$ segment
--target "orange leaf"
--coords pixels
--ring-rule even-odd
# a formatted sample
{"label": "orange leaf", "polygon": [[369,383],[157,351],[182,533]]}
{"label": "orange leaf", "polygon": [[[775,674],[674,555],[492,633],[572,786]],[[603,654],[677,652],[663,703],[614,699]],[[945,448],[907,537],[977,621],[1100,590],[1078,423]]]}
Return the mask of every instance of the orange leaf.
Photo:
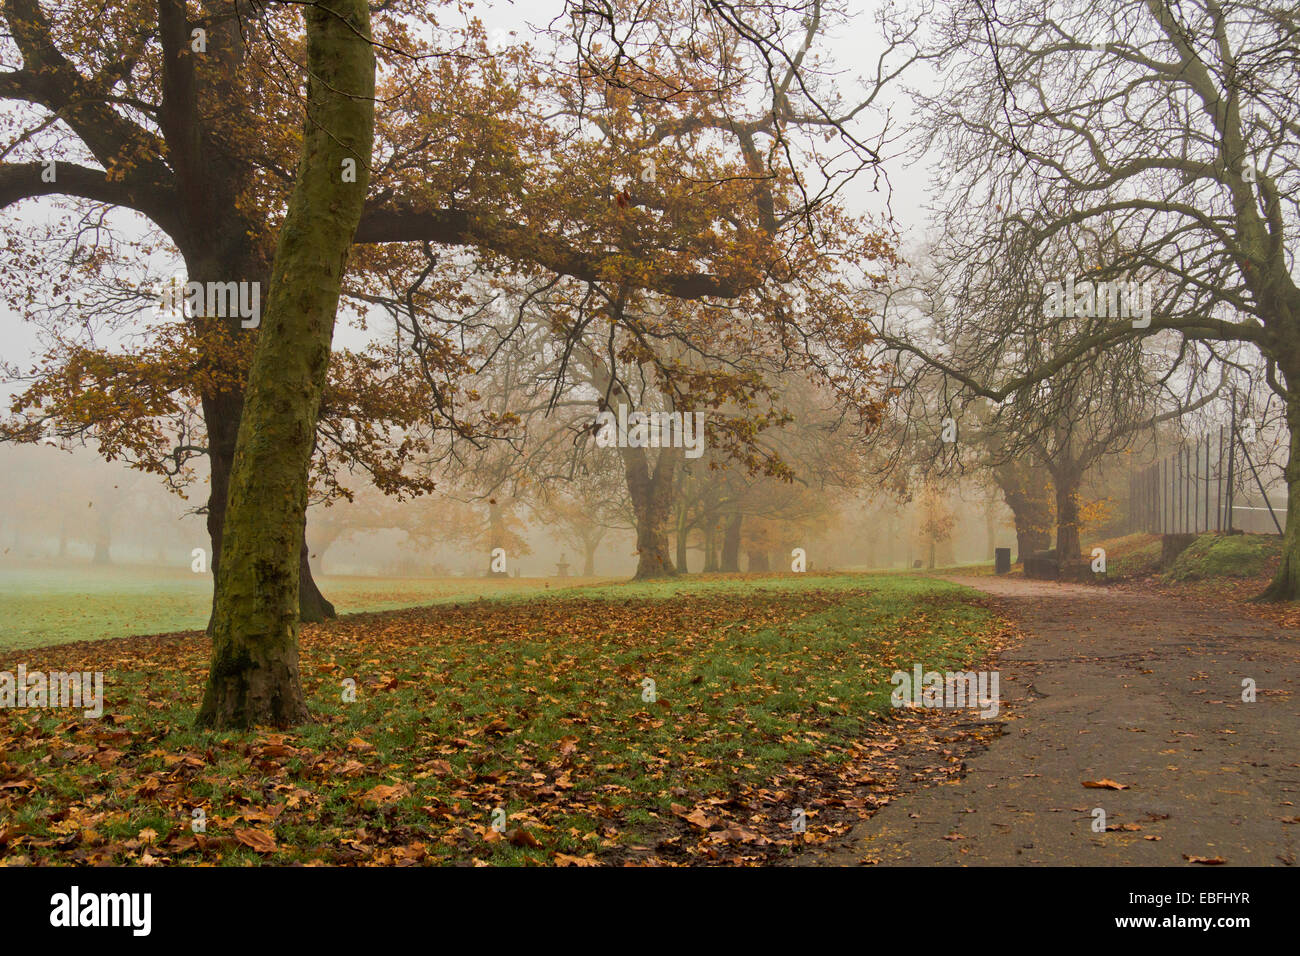
{"label": "orange leaf", "polygon": [[235,840],[259,853],[273,853],[277,848],[276,840],[273,833],[269,831],[256,829],[244,829],[236,828],[234,832]]}
{"label": "orange leaf", "polygon": [[508,842],[517,847],[541,847],[541,843],[530,833],[524,827],[519,827],[507,832],[506,837]]}
{"label": "orange leaf", "polygon": [[365,793],[362,798],[363,802],[372,802],[380,805],[393,802],[410,794],[409,790],[404,784],[390,785],[379,784]]}
{"label": "orange leaf", "polygon": [[599,862],[590,856],[583,857],[570,855],[557,852],[553,858],[555,863],[560,866],[568,866],[589,867],[600,866]]}

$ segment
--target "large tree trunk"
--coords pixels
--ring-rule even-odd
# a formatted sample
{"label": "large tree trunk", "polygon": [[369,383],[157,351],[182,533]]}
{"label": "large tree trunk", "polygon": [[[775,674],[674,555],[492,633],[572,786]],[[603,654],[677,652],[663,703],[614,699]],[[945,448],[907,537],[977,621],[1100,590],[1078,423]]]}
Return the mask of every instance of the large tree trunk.
{"label": "large tree trunk", "polygon": [[595,574],[595,567],[594,563],[596,552],[599,546],[599,539],[593,540],[584,540],[584,558],[583,577],[593,577]]}
{"label": "large tree trunk", "polygon": [[688,557],[687,550],[689,529],[684,527],[683,523],[679,522],[676,535],[676,568],[679,574],[684,574],[688,573]]}
{"label": "large tree trunk", "polygon": [[1035,552],[1049,550],[1051,546],[1051,532],[1034,527],[1022,530],[1018,525],[1016,532],[1017,544],[1017,562],[1023,563],[1025,559]]}
{"label": "large tree trunk", "polygon": [[[210,568],[215,579],[220,565],[222,546],[222,530],[224,525],[238,429],[243,410],[243,394],[237,390],[229,390],[203,397],[202,403],[205,425],[209,437],[208,450],[210,481],[206,520],[211,550]],[[305,521],[304,517],[304,537],[300,567],[300,619],[304,622],[319,622],[336,616],[334,607],[321,593],[314,580],[305,539]],[[201,266],[195,281],[218,280],[206,274],[211,265]],[[234,274],[261,276],[258,271],[243,269]],[[215,613],[215,588],[212,607]],[[263,281],[257,278],[247,281]]]}
{"label": "large tree trunk", "polygon": [[[291,726],[309,719],[298,673],[298,606],[309,467],[319,406],[328,367],[334,321],[347,253],[363,208],[373,142],[375,59],[370,41],[369,10],[364,0],[323,0],[305,9],[308,69],[308,100],[302,159],[279,239],[261,331],[251,367],[232,471],[210,634],[213,645],[210,674],[196,725],[213,729],[247,728],[254,725]],[[357,183],[341,183],[343,160],[355,162]]]}
{"label": "large tree trunk", "polygon": [[659,449],[653,474],[650,469],[648,449],[626,447],[621,449],[627,484],[632,503],[636,527],[638,564],[635,580],[675,575],[676,571],[669,555],[668,527],[672,514],[673,479],[679,450],[667,447]]}
{"label": "large tree trunk", "polygon": [[737,511],[728,515],[724,528],[723,543],[721,557],[721,572],[740,572],[739,563],[743,514]]}
{"label": "large tree trunk", "polygon": [[1055,470],[1053,475],[1056,488],[1056,512],[1057,516],[1056,545],[1057,560],[1063,564],[1077,561],[1081,555],[1079,524],[1079,496],[1082,476],[1076,471],[1068,467]]}
{"label": "large tree trunk", "polygon": [[709,517],[703,541],[704,551],[704,566],[702,570],[706,573],[717,572],[719,568],[717,540],[718,523],[714,517]]}
{"label": "large tree trunk", "polygon": [[1290,434],[1289,456],[1285,472],[1288,491],[1287,516],[1283,541],[1282,561],[1271,583],[1258,598],[1264,601],[1287,601],[1300,599],[1300,393],[1295,389],[1300,380],[1300,370],[1286,375],[1287,395],[1287,417]]}
{"label": "large tree trunk", "polygon": [[1026,466],[1013,462],[996,467],[993,472],[995,479],[1014,518],[1017,541],[1017,562],[1022,562],[1034,552],[1048,550],[1051,545],[1051,510],[1052,506],[1050,473],[1040,466]]}

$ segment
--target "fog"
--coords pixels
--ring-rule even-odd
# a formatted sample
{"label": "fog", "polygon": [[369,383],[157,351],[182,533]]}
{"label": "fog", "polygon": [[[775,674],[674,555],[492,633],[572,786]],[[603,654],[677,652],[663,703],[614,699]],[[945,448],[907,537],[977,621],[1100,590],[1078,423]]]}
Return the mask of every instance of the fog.
{"label": "fog", "polygon": [[[181,494],[168,489],[164,479],[100,457],[88,446],[0,445],[0,567],[41,567],[67,576],[70,583],[99,567],[135,566],[191,571],[199,549],[206,555],[210,547],[201,509],[208,490],[202,475]],[[489,574],[489,501],[457,500],[436,493],[420,499],[391,504],[382,527],[376,527],[371,498],[314,505],[308,512],[308,540],[312,547],[312,567],[318,574],[378,577],[471,577]],[[829,522],[785,522],[777,537],[742,543],[741,571],[766,556],[771,571],[789,570],[792,548],[803,547],[809,570],[898,569],[931,565],[930,542],[925,533],[926,502],[882,502],[841,494]],[[1011,511],[976,487],[957,486],[941,497],[941,510],[952,517],[952,532],[935,541],[934,562],[938,567],[991,560],[992,545],[1014,543]],[[510,502],[518,544],[505,549],[508,576],[549,577],[583,574],[587,547],[571,526],[547,521],[523,500]],[[592,553],[593,572],[601,577],[630,578],[636,569],[635,536],[628,523],[598,529],[601,536]],[[699,572],[706,561],[701,534],[688,535],[688,570]],[[438,543],[428,527],[442,516],[458,521],[456,539]],[[481,525],[481,541],[475,541],[475,517]]]}

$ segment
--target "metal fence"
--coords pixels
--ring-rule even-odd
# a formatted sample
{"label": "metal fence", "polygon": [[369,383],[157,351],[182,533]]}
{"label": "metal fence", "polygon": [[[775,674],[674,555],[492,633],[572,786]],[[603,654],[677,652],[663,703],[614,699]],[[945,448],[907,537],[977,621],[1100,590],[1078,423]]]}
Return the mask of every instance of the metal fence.
{"label": "metal fence", "polygon": [[1282,533],[1286,504],[1270,497],[1254,460],[1234,424],[1198,438],[1194,443],[1181,446],[1174,454],[1130,476],[1129,531],[1163,534],[1195,533],[1235,529],[1260,533]]}

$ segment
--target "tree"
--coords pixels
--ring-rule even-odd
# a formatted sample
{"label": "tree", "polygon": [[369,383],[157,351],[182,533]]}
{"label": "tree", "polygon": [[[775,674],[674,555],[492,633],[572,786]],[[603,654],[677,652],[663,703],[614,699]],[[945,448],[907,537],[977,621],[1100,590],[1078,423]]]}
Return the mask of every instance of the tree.
{"label": "tree", "polygon": [[596,574],[596,552],[611,530],[622,530],[628,526],[629,504],[622,476],[604,456],[590,455],[577,468],[572,480],[552,488],[549,482],[538,489],[538,500],[533,503],[534,511],[548,524],[558,525],[568,538],[579,546],[583,555],[582,577],[590,577]]}
{"label": "tree", "polygon": [[[400,2],[382,5],[383,51],[403,68],[391,70],[380,164],[370,171],[371,193],[351,240],[362,246],[349,292],[357,301],[417,310],[415,292],[469,306],[457,276],[466,262],[527,276],[567,276],[578,290],[598,289],[602,306],[626,296],[641,319],[620,327],[646,355],[649,342],[676,334],[658,322],[670,300],[731,300],[696,307],[695,335],[708,355],[708,333],[762,316],[768,352],[799,356],[861,399],[859,349],[866,332],[837,269],[864,269],[890,251],[884,235],[846,217],[826,189],[811,194],[796,168],[788,130],[801,125],[834,135],[872,103],[832,114],[818,106],[802,67],[821,18],[793,29],[781,4],[757,5],[781,16],[783,27],[755,42],[747,24],[718,20],[724,34],[706,58],[657,54],[689,74],[686,99],[628,87],[607,62],[597,71],[541,71],[525,55],[503,62],[485,53],[474,28],[460,33],[463,49],[451,54],[411,35],[423,9]],[[220,11],[195,26],[183,1],[132,10],[89,38],[49,22],[36,0],[14,0],[3,8],[24,62],[0,81],[0,94],[38,108],[31,124],[12,136],[16,161],[0,166],[0,206],[55,193],[95,216],[108,205],[147,216],[183,256],[191,281],[265,286],[273,264],[266,222],[279,220],[290,184],[297,94],[295,70],[257,69],[260,53],[278,65],[300,57],[294,13],[267,7],[250,19]],[[217,582],[221,582],[235,450],[246,402],[245,381],[262,357],[263,327],[255,350],[238,317],[200,314],[174,336],[192,360],[174,363],[182,372],[147,390],[142,415],[131,401],[100,402],[130,390],[134,355],[99,362],[100,381],[60,365],[45,380],[67,373],[65,395],[94,394],[94,402],[65,402],[53,418],[82,406],[109,409],[96,425],[108,433],[124,410],[146,445],[160,444],[158,418],[171,417],[177,445],[155,457],[182,469],[197,450],[210,456],[209,523]],[[457,407],[438,379],[465,359],[446,337],[419,337],[415,365],[428,385],[434,415]],[[102,275],[102,263],[118,266],[150,245],[144,241],[117,254],[101,246],[64,262],[65,276]],[[649,152],[676,175],[653,190],[612,189]],[[49,182],[35,144],[56,116],[75,133],[56,144],[62,177]],[[752,50],[742,69],[759,67],[748,87],[769,92],[772,106],[736,123],[746,95],[735,50]],[[655,15],[687,49],[695,23],[672,21],[668,5],[656,4]],[[777,76],[760,66],[792,36],[797,46]],[[310,580],[304,529],[299,529],[297,580]],[[214,56],[192,57],[195,30],[206,31]],[[447,262],[435,246],[471,247],[475,254]],[[193,417],[202,417],[203,445],[185,441]],[[827,168],[815,146],[797,154],[819,171]],[[266,480],[286,479],[297,447]],[[214,608],[213,632],[231,629]],[[28,404],[38,428],[49,414]],[[590,103],[601,103],[601,117],[586,113]],[[274,654],[264,666],[285,670]],[[395,289],[385,267],[400,275]]]}
{"label": "tree", "polygon": [[[658,2],[637,28],[659,29],[693,55],[678,58],[658,42],[654,65],[680,71],[687,96],[664,98],[658,88],[633,87],[591,45],[590,27],[651,10],[628,4],[574,12],[580,60],[595,70],[533,60],[527,52],[491,53],[476,23],[451,36],[450,51],[411,36],[410,20],[429,16],[420,4],[385,3],[378,14],[387,41],[380,52],[392,62],[380,126],[384,145],[357,233],[355,300],[416,310],[416,290],[437,299],[467,301],[433,246],[469,247],[478,262],[684,299],[737,299],[807,272],[828,228],[846,226],[829,179],[818,194],[793,172],[791,129],[815,130],[800,152],[819,173],[837,166],[816,147],[822,133],[843,138],[855,160],[834,181],[874,164],[878,155],[847,132],[847,123],[871,109],[877,90],[897,72],[883,66],[859,107],[830,109],[815,94],[810,49],[826,24],[816,3],[806,24],[780,4],[756,4],[751,14],[781,20],[779,30],[760,30],[707,8],[721,43],[691,46],[696,23]],[[89,39],[48,21],[36,0],[14,0],[3,7],[24,62],[0,82],[0,95],[32,108],[6,153],[27,158],[0,166],[0,206],[51,194],[68,197],[76,210],[96,217],[105,206],[145,216],[179,252],[192,281],[265,283],[272,252],[263,223],[278,220],[292,175],[294,83],[258,62],[294,58],[299,45],[289,13],[268,6],[247,18],[220,10],[195,21],[181,0],[126,11]],[[207,513],[215,570],[220,566],[223,518],[253,333],[227,318],[201,315],[138,356],[60,347],[37,374],[41,381],[22,407],[69,430],[94,429],[110,456],[125,447],[147,468],[177,478],[196,455],[208,455],[211,475]],[[448,337],[421,335],[411,317],[416,369],[430,386],[429,406],[443,415],[436,424],[454,429],[457,404],[438,378],[459,368],[463,358]],[[70,254],[54,285],[60,289],[166,244],[152,240]],[[786,289],[767,297],[766,311],[789,347],[807,333]],[[73,131],[53,146],[61,174],[47,182],[42,158],[53,116]],[[139,288],[111,281],[92,313],[140,301]],[[19,280],[44,258],[30,255],[11,274],[16,299],[26,304],[45,279]],[[845,262],[870,261],[886,247],[869,234],[846,246]],[[736,123],[746,88],[767,90],[772,106]],[[624,176],[643,183],[647,159],[665,174],[652,189],[613,187]],[[305,617],[312,586],[304,541],[300,571]],[[908,49],[915,31],[904,26],[891,36],[889,50]],[[191,47],[196,31],[207,31],[204,56]],[[726,137],[730,153],[715,161],[717,137]],[[39,428],[18,427],[9,436],[28,440]],[[590,137],[611,117],[613,135]],[[774,56],[784,64],[778,75],[763,67]],[[127,400],[143,384],[146,401]]]}
{"label": "tree", "polygon": [[[978,0],[952,4],[936,42],[944,88],[922,99],[925,142],[963,161],[946,167],[936,188],[947,266],[989,290],[988,274],[1003,276],[1001,300],[1043,301],[1045,280],[1112,282],[1150,282],[1150,315],[1084,323],[1050,358],[1009,369],[991,381],[963,375],[940,355],[930,356],[977,394],[998,400],[1060,373],[1078,358],[1154,336],[1200,345],[1219,362],[1236,342],[1256,348],[1267,363],[1269,383],[1286,402],[1292,445],[1286,475],[1290,492],[1283,561],[1264,598],[1294,599],[1300,595],[1300,288],[1292,270],[1300,178],[1300,102],[1293,96],[1297,23],[1289,11],[1237,0],[1116,0],[1103,6],[1078,1],[1046,6],[1031,0],[999,6],[995,16]],[[1040,263],[1057,236],[1097,225],[1121,239],[1094,271],[1045,277]],[[1003,309],[1000,324],[981,328],[985,348],[1014,355],[1055,320],[1041,314],[1028,326],[1025,308]],[[925,351],[897,328],[883,331],[905,351]]]}
{"label": "tree", "polygon": [[[254,331],[240,315],[216,315],[203,304],[181,321],[154,322],[140,330],[140,307],[156,307],[158,292],[141,267],[161,252],[179,252],[189,281],[266,288],[275,232],[264,225],[279,220],[292,174],[297,83],[257,64],[296,57],[301,38],[291,35],[296,13],[276,8],[246,9],[241,5],[196,10],[181,0],[119,6],[109,16],[98,4],[74,4],[50,18],[37,0],[13,0],[0,6],[13,41],[4,58],[21,57],[21,66],[0,73],[0,95],[13,104],[0,174],[0,207],[52,195],[99,228],[69,231],[68,242],[50,242],[59,231],[35,229],[25,243],[11,243],[3,287],[16,307],[33,313],[53,288],[45,330],[54,344],[31,375],[36,383],[13,402],[17,415],[0,434],[11,440],[34,441],[50,425],[62,436],[91,435],[107,459],[122,458],[183,488],[195,457],[206,456],[209,467],[207,518],[214,574],[220,565],[229,481]],[[304,542],[300,548],[302,617],[317,620],[331,611],[311,579]],[[106,325],[115,333],[130,325],[145,344],[125,351],[88,343],[86,332]],[[28,251],[44,244],[64,253],[55,257]],[[142,231],[123,211],[145,219],[149,229]]]}
{"label": "tree", "polygon": [[[224,533],[224,554],[217,576],[213,618],[208,631],[213,645],[211,667],[197,726],[215,729],[246,728],[254,725],[291,726],[309,718],[298,675],[299,559],[308,493],[308,475],[321,397],[326,381],[335,316],[349,247],[363,208],[374,133],[375,64],[367,0],[321,0],[305,9],[308,83],[302,155],[274,259],[264,325],[254,354],[235,453]],[[341,173],[350,163],[357,171],[355,183]]]}
{"label": "tree", "polygon": [[1013,515],[1017,542],[1017,562],[1023,562],[1035,552],[1049,550],[1054,516],[1053,506],[1054,492],[1049,471],[1042,465],[1027,458],[1005,460],[992,467],[992,475]]}
{"label": "tree", "polygon": [[[751,567],[764,565],[766,550],[808,547],[833,514],[832,498],[857,491],[864,478],[860,453],[864,432],[870,432],[880,419],[859,417],[867,409],[840,404],[834,390],[818,384],[818,379],[791,372],[779,377],[779,406],[757,421],[744,450],[711,452],[686,467],[679,495],[678,551],[684,555],[687,533],[698,528],[704,540],[706,571],[738,572],[742,543],[750,553]],[[878,403],[871,407],[871,415],[879,416],[883,407]],[[748,423],[752,415],[736,414],[736,421]],[[724,406],[723,414],[735,412]]]}
{"label": "tree", "polygon": [[936,551],[939,544],[948,542],[952,535],[955,522],[955,517],[942,489],[935,482],[927,482],[923,487],[917,503],[919,523],[918,532],[921,540],[928,550],[928,568],[932,570],[936,568]]}

